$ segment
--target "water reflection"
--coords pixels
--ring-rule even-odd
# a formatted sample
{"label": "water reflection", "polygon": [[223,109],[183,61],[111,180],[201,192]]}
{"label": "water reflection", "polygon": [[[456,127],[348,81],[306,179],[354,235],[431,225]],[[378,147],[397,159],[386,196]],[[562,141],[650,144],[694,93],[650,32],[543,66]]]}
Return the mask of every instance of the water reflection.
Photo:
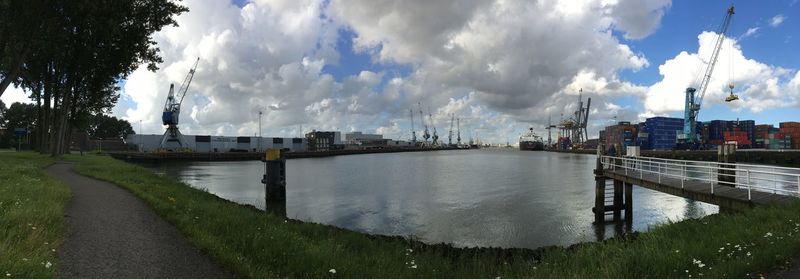
{"label": "water reflection", "polygon": [[[289,218],[328,224],[363,232],[390,235],[411,235],[430,243],[448,242],[460,246],[489,246],[533,248],[550,245],[565,245],[608,238],[622,232],[647,230],[651,226],[671,220],[700,217],[718,212],[717,206],[687,200],[638,187],[633,188],[633,215],[629,224],[620,226],[613,223],[593,225],[594,181],[592,172],[596,157],[588,155],[502,150],[471,150],[359,155],[308,159],[287,160],[287,190],[286,213]],[[149,166],[158,172],[181,179],[194,187],[203,188],[225,199],[264,208],[264,189],[260,182],[264,167],[260,161],[242,162],[184,162]]]}

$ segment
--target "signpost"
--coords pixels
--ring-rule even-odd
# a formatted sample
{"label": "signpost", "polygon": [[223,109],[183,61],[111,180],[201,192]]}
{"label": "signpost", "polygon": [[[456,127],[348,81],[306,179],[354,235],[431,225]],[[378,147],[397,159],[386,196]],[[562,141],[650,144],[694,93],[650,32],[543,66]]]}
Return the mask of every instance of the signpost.
{"label": "signpost", "polygon": [[18,136],[18,147],[17,152],[21,151],[21,145],[22,139],[21,141],[22,136],[27,134],[27,132],[25,128],[15,128],[14,130],[14,134]]}

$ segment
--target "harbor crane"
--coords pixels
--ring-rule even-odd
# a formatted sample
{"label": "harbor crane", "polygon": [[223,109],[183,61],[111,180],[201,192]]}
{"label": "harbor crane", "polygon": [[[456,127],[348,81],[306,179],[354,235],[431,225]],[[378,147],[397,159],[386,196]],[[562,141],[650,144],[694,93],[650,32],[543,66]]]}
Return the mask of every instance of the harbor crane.
{"label": "harbor crane", "polygon": [[452,146],[453,131],[454,117],[454,113],[451,113],[451,117],[450,126],[448,137],[448,146]]}
{"label": "harbor crane", "polygon": [[548,125],[546,128],[547,131],[548,129],[548,147],[552,146],[552,130],[553,128],[557,128],[557,126],[552,124],[551,119],[551,115],[549,115],[548,118]]}
{"label": "harbor crane", "polygon": [[[706,69],[698,88],[690,87],[686,88],[685,93],[685,102],[684,125],[683,133],[679,134],[677,139],[679,148],[684,149],[697,149],[700,145],[697,132],[697,119],[705,93],[708,88],[714,68],[716,64],[725,36],[735,10],[733,5],[727,9],[725,17],[717,32],[717,36],[713,50]],[[733,83],[728,84],[732,94],[725,101],[732,101],[739,98],[733,94]]]}
{"label": "harbor crane", "polygon": [[435,127],[431,112],[430,107],[431,106],[428,106],[429,116],[429,121],[431,125],[432,131],[433,129],[432,141],[432,145],[435,146],[439,144],[438,141],[438,136],[437,131]]}
{"label": "harbor crane", "polygon": [[416,144],[417,139],[416,136],[416,132],[414,126],[413,110],[411,109],[409,109],[411,121],[411,132],[412,136],[411,138],[412,144]]}
{"label": "harbor crane", "polygon": [[457,127],[457,145],[460,146],[461,144],[460,127],[460,118],[458,118],[456,119]]}
{"label": "harbor crane", "polygon": [[428,126],[424,119],[424,113],[422,109],[421,104],[419,101],[418,104],[419,111],[424,128],[423,138],[425,142],[426,146],[428,141],[428,140],[431,136],[429,132]]}
{"label": "harbor crane", "polygon": [[182,102],[187,92],[192,80],[199,62],[199,56],[196,61],[185,78],[181,86],[176,93],[174,89],[174,84],[170,84],[169,92],[167,97],[162,115],[162,124],[168,126],[161,140],[161,148],[166,150],[173,151],[188,148],[187,143],[178,129],[179,117]]}

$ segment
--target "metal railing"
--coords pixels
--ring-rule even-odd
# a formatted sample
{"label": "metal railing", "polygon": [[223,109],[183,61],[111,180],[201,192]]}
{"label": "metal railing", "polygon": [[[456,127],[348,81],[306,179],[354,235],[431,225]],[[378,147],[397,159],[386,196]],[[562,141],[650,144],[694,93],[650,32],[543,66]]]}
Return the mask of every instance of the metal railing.
{"label": "metal railing", "polygon": [[658,183],[662,183],[662,179],[669,178],[679,179],[681,183],[681,189],[685,187],[686,181],[700,181],[709,183],[710,193],[714,194],[714,185],[723,185],[746,189],[748,193],[748,200],[752,199],[751,191],[767,192],[778,194],[794,196],[800,196],[800,168],[796,168],[748,164],[666,159],[650,157],[616,157],[601,155],[601,162],[604,169],[613,170],[624,170],[625,176],[637,176],[642,180],[645,174],[650,175],[655,175]]}

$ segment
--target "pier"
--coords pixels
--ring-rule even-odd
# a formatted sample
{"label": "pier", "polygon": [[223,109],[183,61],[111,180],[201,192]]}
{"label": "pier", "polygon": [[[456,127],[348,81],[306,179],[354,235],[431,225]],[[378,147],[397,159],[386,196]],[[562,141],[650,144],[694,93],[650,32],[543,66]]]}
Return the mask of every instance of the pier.
{"label": "pier", "polygon": [[[735,163],[735,148],[722,145],[718,151],[718,162],[668,159],[636,156],[607,156],[598,151],[597,166],[595,170],[596,190],[596,199],[593,211],[598,222],[604,221],[606,213],[612,212],[616,221],[619,217],[621,211],[625,211],[626,221],[632,214],[632,187],[635,185],[668,194],[716,205],[722,210],[740,211],[759,205],[786,205],[795,201],[800,197],[800,168],[795,168],[765,165]],[[613,184],[613,190],[605,188]]]}

